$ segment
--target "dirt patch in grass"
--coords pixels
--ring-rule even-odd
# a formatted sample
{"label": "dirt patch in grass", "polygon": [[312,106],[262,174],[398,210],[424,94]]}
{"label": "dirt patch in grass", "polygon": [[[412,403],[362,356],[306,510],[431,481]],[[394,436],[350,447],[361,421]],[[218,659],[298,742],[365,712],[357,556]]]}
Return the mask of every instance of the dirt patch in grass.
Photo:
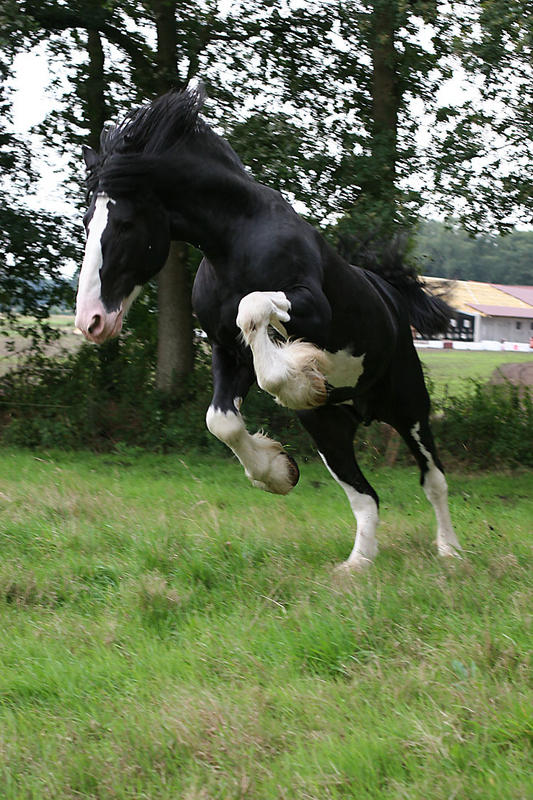
{"label": "dirt patch in grass", "polygon": [[518,386],[528,387],[531,393],[533,393],[533,361],[529,362],[502,364],[493,372],[490,381],[493,384],[502,384],[508,382]]}

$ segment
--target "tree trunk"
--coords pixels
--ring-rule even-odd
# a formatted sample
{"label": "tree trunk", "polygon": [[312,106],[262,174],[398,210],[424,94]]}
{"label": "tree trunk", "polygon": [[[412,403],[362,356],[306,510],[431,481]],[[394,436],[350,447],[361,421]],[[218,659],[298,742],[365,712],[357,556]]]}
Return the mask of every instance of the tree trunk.
{"label": "tree trunk", "polygon": [[193,331],[189,279],[187,271],[187,246],[182,243],[172,242],[168,259],[158,278],[158,339],[156,385],[159,391],[169,395],[179,395],[184,379],[191,373],[193,366],[193,346],[192,341]]}
{"label": "tree trunk", "polygon": [[[179,395],[185,377],[191,373],[193,368],[193,334],[191,296],[186,264],[187,260],[187,246],[181,243],[172,243],[168,259],[158,278],[158,352],[156,372],[156,386],[162,392],[169,395]],[[162,93],[179,85],[177,69],[177,37],[176,4],[175,0],[152,0],[151,4],[155,17],[157,37],[157,73],[155,77],[155,84],[158,92]]]}
{"label": "tree trunk", "polygon": [[157,91],[162,93],[176,87],[179,82],[177,68],[177,33],[176,0],[152,0],[151,4],[154,12],[155,17],[157,40],[157,48],[156,57],[157,69],[155,80]]}
{"label": "tree trunk", "polygon": [[397,213],[396,169],[398,140],[398,117],[400,98],[400,89],[398,81],[398,56],[395,44],[398,10],[396,0],[375,0],[372,15],[371,51],[372,57],[372,138],[371,142],[372,170],[366,190],[377,203],[385,229],[392,229]]}
{"label": "tree trunk", "polygon": [[85,114],[89,129],[88,143],[94,150],[99,150],[100,134],[107,119],[107,105],[105,99],[105,93],[106,85],[104,67],[104,53],[100,33],[95,30],[88,30],[87,35],[87,50],[89,59],[86,79],[80,87],[80,93],[85,101]]}

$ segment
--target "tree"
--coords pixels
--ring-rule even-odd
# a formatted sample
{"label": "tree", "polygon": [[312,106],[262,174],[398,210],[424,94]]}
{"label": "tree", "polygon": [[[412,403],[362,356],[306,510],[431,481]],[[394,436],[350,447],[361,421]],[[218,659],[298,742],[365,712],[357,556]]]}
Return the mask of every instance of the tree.
{"label": "tree", "polygon": [[533,231],[513,231],[503,235],[487,233],[470,236],[457,222],[452,226],[447,226],[440,222],[432,220],[422,222],[418,229],[415,244],[415,255],[424,265],[425,274],[433,276],[464,280],[476,280],[510,285],[514,284],[533,285]]}
{"label": "tree", "polygon": [[[459,4],[468,12],[463,21],[434,0],[311,0],[304,7],[286,3],[236,1],[224,15],[215,1],[146,0],[142,3],[79,0],[66,4],[57,0],[8,0],[5,31],[12,50],[46,40],[63,65],[71,61],[70,76],[74,90],[56,115],[55,146],[71,149],[83,140],[95,141],[103,119],[121,113],[133,101],[147,99],[172,85],[183,86],[193,75],[203,75],[217,106],[208,104],[206,112],[224,131],[258,178],[303,201],[304,212],[350,255],[370,232],[389,240],[397,229],[412,226],[434,186],[440,191],[439,203],[451,211],[459,197],[472,209],[471,224],[482,225],[482,209],[497,221],[528,200],[518,169],[491,183],[488,175],[472,181],[474,162],[483,147],[471,134],[480,121],[498,134],[507,147],[521,147],[519,133],[526,130],[527,119],[516,97],[506,102],[503,84],[512,72],[523,89],[530,46],[526,34],[526,0],[474,2]],[[486,101],[495,95],[513,117],[508,130],[486,111],[475,114],[474,100],[438,108],[436,91],[449,77],[458,58],[482,83]],[[167,350],[185,355],[182,366],[165,369],[165,382],[189,370],[191,330],[182,248],[177,248],[182,271],[170,268],[160,279],[169,282],[161,291],[173,309],[181,305],[186,323],[159,340],[182,343]],[[435,121],[433,143],[421,147],[416,139],[419,116],[412,112],[415,102]],[[423,175],[417,185],[412,176]],[[80,65],[79,52],[87,54]]]}
{"label": "tree", "polygon": [[[359,240],[370,232],[389,240],[396,228],[412,227],[425,203],[457,216],[471,230],[503,228],[513,220],[531,219],[531,120],[530,109],[531,85],[531,5],[528,0],[455,3],[448,7],[433,0],[344,0],[336,4],[313,4],[288,14],[268,17],[258,49],[263,61],[262,83],[272,74],[284,85],[280,96],[291,101],[297,112],[306,107],[314,111],[308,118],[309,135],[304,138],[301,162],[311,171],[314,159],[320,166],[308,181],[330,210],[331,234],[344,241],[348,256],[350,237],[357,252]],[[442,107],[438,90],[453,84],[461,69],[470,79],[469,89]],[[421,123],[425,129],[424,137],[419,136]]]}
{"label": "tree", "polygon": [[[77,70],[73,80],[77,108],[71,104],[66,113],[74,121],[79,121],[79,108],[82,113],[82,127],[88,129],[85,141],[97,150],[100,133],[113,105],[109,83],[110,71],[106,67],[106,55],[103,40],[125,51],[131,75],[139,96],[145,99],[179,85],[177,65],[176,2],[153,0],[144,3],[140,13],[133,4],[108,4],[100,0],[87,0],[66,6],[57,2],[39,3],[28,1],[14,6],[14,13],[30,21],[28,45],[40,38],[52,38],[51,46],[64,57],[71,47],[85,46],[87,53],[84,70]],[[192,370],[192,331],[189,287],[186,278],[186,247],[173,247],[168,262],[159,277],[159,349],[157,384],[161,390],[170,393],[176,391],[182,378]],[[152,49],[138,35],[124,34],[124,20],[129,16],[137,25],[147,18],[155,26],[157,41],[156,48]],[[54,35],[66,31],[70,32],[70,41],[53,39]],[[69,136],[71,143],[80,138],[75,126]],[[65,116],[64,109],[60,119],[56,114],[56,122],[61,126]],[[80,32],[85,34],[85,41],[80,42]],[[199,57],[196,42],[194,56]]]}
{"label": "tree", "polygon": [[[156,385],[159,390],[170,395],[178,393],[183,380],[193,370],[192,316],[191,295],[187,269],[188,246],[183,243],[172,243],[167,262],[158,275],[158,352],[156,378]],[[175,87],[178,73],[177,61],[178,57],[176,3],[168,0],[152,0],[144,5],[151,6],[154,17],[157,36],[157,47],[156,56],[157,70],[154,77],[159,95]]]}
{"label": "tree", "polygon": [[[82,0],[66,5],[55,0],[43,3],[26,0],[12,3],[14,31],[24,30],[27,46],[46,39],[54,52],[65,60],[81,47],[87,50],[87,58],[71,77],[75,90],[64,108],[46,123],[49,135],[54,120],[57,145],[64,148],[76,143],[88,128],[87,140],[95,147],[103,122],[110,112],[121,106],[113,90],[117,85],[123,90],[128,74],[137,96],[145,100],[172,88],[183,88],[200,65],[209,45],[215,40],[221,43],[244,38],[241,26],[228,16],[223,22],[217,12],[217,4],[211,0],[195,5],[174,0],[146,0],[141,5],[133,3],[108,3],[103,0]],[[187,266],[187,247],[180,246],[171,248],[168,262],[158,277],[159,333],[157,384],[162,391],[172,394],[179,390],[183,378],[192,370],[192,317]],[[124,54],[125,64],[118,76],[113,74],[106,62],[110,46]],[[149,45],[140,32],[149,25],[156,33],[156,46]],[[65,119],[71,123],[71,128],[65,132]],[[140,33],[130,33],[133,24]]]}
{"label": "tree", "polygon": [[[531,75],[533,10],[530,0],[486,0],[482,3],[466,0],[459,5],[462,14],[448,15],[450,47],[449,57],[462,66],[470,89],[456,102],[440,109],[437,118],[433,168],[436,188],[448,213],[455,214],[468,230],[477,232],[480,228],[504,231],[518,222],[531,222],[533,216],[531,188],[533,177],[533,125],[531,111],[533,100]],[[453,201],[461,198],[461,205]]]}
{"label": "tree", "polygon": [[333,240],[343,240],[345,253],[350,256],[349,238],[357,240],[371,233],[389,241],[398,229],[414,223],[422,201],[421,193],[406,181],[419,167],[420,157],[414,144],[415,126],[410,110],[411,99],[417,98],[429,103],[440,78],[437,68],[441,54],[441,30],[436,28],[432,38],[439,43],[433,52],[418,37],[420,26],[435,21],[435,3],[398,0],[345,0],[329,4],[313,3],[284,15],[272,13],[263,25],[260,42],[254,43],[261,59],[263,86],[272,75],[281,86],[279,100],[290,104],[295,123],[291,126],[285,116],[286,138],[300,128],[295,137],[306,173],[303,183],[309,190],[311,216],[323,226],[328,226]]}

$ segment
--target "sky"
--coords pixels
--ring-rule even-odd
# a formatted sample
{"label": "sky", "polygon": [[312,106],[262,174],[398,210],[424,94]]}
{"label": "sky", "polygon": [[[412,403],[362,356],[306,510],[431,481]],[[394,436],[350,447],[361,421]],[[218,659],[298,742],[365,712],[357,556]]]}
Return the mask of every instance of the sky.
{"label": "sky", "polygon": [[29,207],[71,217],[79,215],[77,210],[65,200],[64,183],[66,179],[65,159],[46,146],[38,135],[31,132],[32,128],[42,122],[46,116],[54,107],[54,100],[47,90],[51,79],[48,63],[48,59],[43,47],[38,47],[27,53],[21,53],[16,56],[14,68],[12,118],[12,126],[15,133],[32,142],[35,153],[46,149],[46,157],[39,159],[38,166],[41,177],[35,189],[35,194],[27,199]]}
{"label": "sky", "polygon": [[53,107],[53,100],[45,93],[50,77],[47,58],[39,47],[30,52],[17,54],[15,61],[15,76],[13,84],[14,94],[13,111],[13,127],[17,133],[24,134],[34,125],[38,124]]}

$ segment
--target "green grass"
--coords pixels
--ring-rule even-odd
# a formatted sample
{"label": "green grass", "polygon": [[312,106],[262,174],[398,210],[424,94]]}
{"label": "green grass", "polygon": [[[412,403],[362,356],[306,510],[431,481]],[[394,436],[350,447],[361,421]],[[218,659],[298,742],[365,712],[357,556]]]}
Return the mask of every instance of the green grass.
{"label": "green grass", "polygon": [[487,381],[496,369],[503,364],[533,361],[533,352],[529,353],[500,351],[501,352],[483,351],[448,350],[439,350],[419,349],[418,353],[425,369],[426,374],[434,387],[434,393],[437,398],[441,398],[446,394],[455,395],[471,389],[472,380]]}
{"label": "green grass", "polygon": [[137,800],[298,799],[515,800],[529,798],[531,707],[527,653],[530,644],[531,596],[528,574],[532,520],[531,473],[450,475],[452,513],[466,553],[462,563],[443,563],[434,555],[432,514],[419,488],[415,468],[380,469],[372,479],[382,497],[381,552],[372,571],[345,579],[332,570],[350,551],[354,525],[344,496],[319,463],[303,464],[301,484],[285,499],[250,489],[237,463],[224,459],[140,455],[132,450],[111,456],[3,451],[0,456],[1,549],[0,584],[1,641],[0,652],[0,794],[3,799],[130,798]]}

